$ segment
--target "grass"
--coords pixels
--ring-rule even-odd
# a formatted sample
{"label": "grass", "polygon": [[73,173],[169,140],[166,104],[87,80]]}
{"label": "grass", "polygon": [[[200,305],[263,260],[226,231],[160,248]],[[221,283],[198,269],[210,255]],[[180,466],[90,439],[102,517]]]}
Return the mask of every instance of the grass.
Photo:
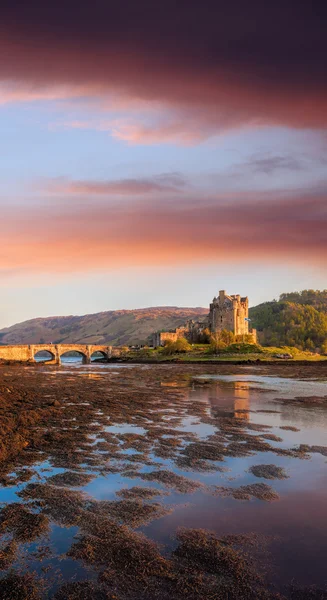
{"label": "grass", "polygon": [[[183,363],[196,362],[212,363],[221,362],[233,362],[237,361],[246,362],[284,362],[305,361],[312,362],[327,361],[327,356],[317,354],[307,351],[302,351],[294,347],[272,347],[237,343],[225,348],[218,354],[211,353],[209,345],[201,344],[193,344],[192,349],[185,352],[167,353],[164,348],[148,348],[143,351],[130,351],[122,359],[128,362],[179,362]],[[293,358],[285,359],[277,358],[277,355],[288,354]]]}

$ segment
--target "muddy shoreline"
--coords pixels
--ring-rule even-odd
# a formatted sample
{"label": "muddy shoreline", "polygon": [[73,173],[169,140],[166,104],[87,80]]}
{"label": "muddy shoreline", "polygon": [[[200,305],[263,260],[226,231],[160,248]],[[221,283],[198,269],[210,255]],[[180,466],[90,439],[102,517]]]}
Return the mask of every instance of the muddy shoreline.
{"label": "muddy shoreline", "polygon": [[[293,460],[299,468],[308,469],[311,460],[322,461],[327,449],[315,442],[297,443],[302,430],[288,421],[276,429],[275,420],[282,411],[295,410],[296,396],[288,398],[275,392],[276,377],[308,380],[308,385],[321,377],[321,363],[299,363],[266,365],[201,364],[170,364],[162,365],[138,365],[130,363],[74,368],[45,365],[34,369],[17,365],[0,365],[0,598],[27,600],[90,598],[125,600],[240,599],[326,599],[324,588],[301,590],[291,569],[285,581],[279,584],[270,568],[269,548],[278,543],[273,535],[257,532],[229,531],[225,534],[210,532],[204,517],[196,519],[196,527],[185,526],[175,515],[192,514],[193,503],[214,505],[217,524],[225,506],[233,513],[243,507],[277,506],[283,499],[285,486],[290,485]],[[327,410],[327,398],[321,392],[301,398],[300,411]],[[170,526],[170,541],[167,547],[154,532]],[[251,460],[254,467],[235,477],[233,468]],[[61,551],[56,540],[58,533],[65,542]],[[263,404],[249,406],[252,397]],[[254,381],[258,371],[264,383]],[[266,407],[264,399],[268,393],[271,402]],[[222,381],[211,380],[218,374]]]}
{"label": "muddy shoreline", "polygon": [[[109,361],[95,360],[91,364],[108,364],[155,365],[177,364],[190,365],[230,365],[235,366],[247,364],[265,366],[265,365],[272,366],[281,365],[292,368],[292,366],[304,366],[317,365],[327,370],[327,360],[310,360],[284,359],[266,360],[258,358],[254,359],[244,357],[244,359],[214,359],[190,360],[177,358],[157,360],[143,359],[114,358]],[[25,362],[19,361],[7,361],[0,358],[0,366],[32,366],[36,367],[49,366],[58,367],[46,361],[42,362],[27,361]]]}

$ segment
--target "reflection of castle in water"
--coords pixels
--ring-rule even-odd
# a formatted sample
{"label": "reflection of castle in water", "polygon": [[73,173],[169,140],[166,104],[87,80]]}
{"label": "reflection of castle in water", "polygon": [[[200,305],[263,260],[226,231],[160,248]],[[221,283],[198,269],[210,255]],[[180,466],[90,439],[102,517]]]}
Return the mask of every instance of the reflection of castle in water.
{"label": "reflection of castle in water", "polygon": [[238,418],[249,419],[249,409],[250,405],[249,392],[250,387],[248,383],[240,382],[234,382],[235,388],[234,387],[235,392],[234,407],[234,416]]}
{"label": "reflection of castle in water", "polygon": [[234,418],[249,419],[250,401],[250,387],[249,383],[241,381],[217,381],[208,386],[195,386],[190,392],[190,397],[195,399],[207,401],[210,406],[210,408],[213,418],[221,411],[233,413]]}

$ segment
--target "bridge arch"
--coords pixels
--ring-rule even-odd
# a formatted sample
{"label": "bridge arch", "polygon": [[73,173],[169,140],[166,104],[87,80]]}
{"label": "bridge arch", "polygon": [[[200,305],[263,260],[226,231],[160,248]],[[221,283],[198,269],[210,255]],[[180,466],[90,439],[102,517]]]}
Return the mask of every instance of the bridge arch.
{"label": "bridge arch", "polygon": [[108,360],[108,352],[102,349],[95,349],[90,351],[90,361],[92,362],[103,359]]}
{"label": "bridge arch", "polygon": [[112,354],[112,348],[111,346],[103,345],[90,345],[89,348],[89,353],[91,362],[95,360],[97,358],[102,358],[108,361],[111,358]]}
{"label": "bridge arch", "polygon": [[76,354],[80,356],[83,364],[90,363],[89,348],[87,345],[79,344],[57,344],[58,359],[58,363],[62,362],[62,359],[68,358],[70,356],[76,356]]}
{"label": "bridge arch", "polygon": [[39,348],[41,349],[34,348],[33,360],[37,362],[48,362],[55,361],[56,355],[55,357],[55,353],[52,349],[48,348]]}
{"label": "bridge arch", "polygon": [[71,349],[69,350],[65,350],[60,352],[59,355],[59,362],[62,362],[62,359],[67,359],[75,357],[76,358],[80,358],[81,362],[85,364],[89,362],[87,354],[81,350],[77,349]]}
{"label": "bridge arch", "polygon": [[[45,362],[47,363],[56,362],[57,355],[56,354],[56,347],[51,344],[35,344],[37,345],[32,345],[28,347],[29,359],[35,362]],[[40,358],[46,353],[45,359],[40,361]]]}

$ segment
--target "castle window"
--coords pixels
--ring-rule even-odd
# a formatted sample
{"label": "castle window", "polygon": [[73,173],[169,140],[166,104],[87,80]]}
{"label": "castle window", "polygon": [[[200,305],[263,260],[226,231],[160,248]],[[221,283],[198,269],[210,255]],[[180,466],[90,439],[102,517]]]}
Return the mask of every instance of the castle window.
{"label": "castle window", "polygon": [[223,317],[221,315],[221,324],[223,321]]}

